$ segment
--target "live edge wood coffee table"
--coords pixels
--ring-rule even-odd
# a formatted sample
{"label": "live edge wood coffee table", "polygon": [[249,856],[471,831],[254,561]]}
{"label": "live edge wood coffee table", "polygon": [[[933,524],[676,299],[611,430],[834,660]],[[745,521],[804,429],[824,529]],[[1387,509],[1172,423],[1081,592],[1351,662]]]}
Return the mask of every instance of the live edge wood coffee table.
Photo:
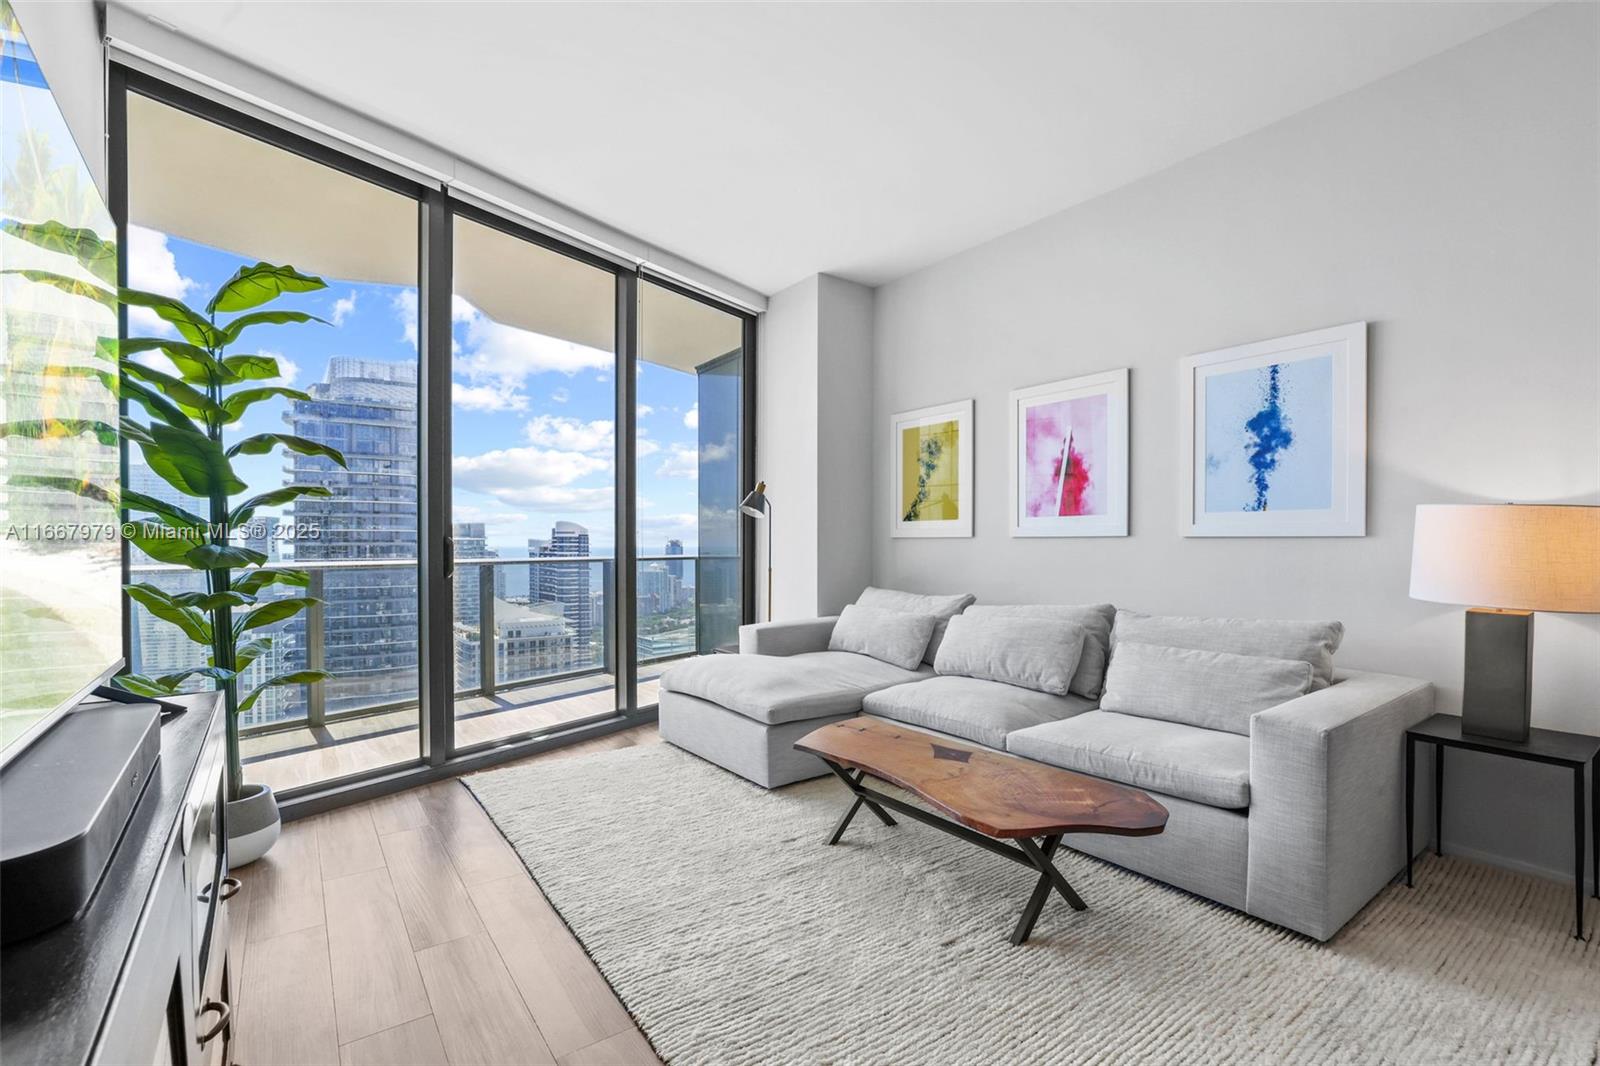
{"label": "live edge wood coffee table", "polygon": [[[855,797],[826,843],[836,844],[863,805],[888,826],[896,825],[885,807],[1037,871],[1040,877],[1012,933],[1013,946],[1026,942],[1053,887],[1078,912],[1087,905],[1051,861],[1064,833],[1103,833],[1133,837],[1163,833],[1169,812],[1143,791],[901,726],[886,720],[864,716],[821,727],[795,743],[796,749],[819,756]],[[949,817],[943,817],[861,784],[868,775],[908,790]]]}

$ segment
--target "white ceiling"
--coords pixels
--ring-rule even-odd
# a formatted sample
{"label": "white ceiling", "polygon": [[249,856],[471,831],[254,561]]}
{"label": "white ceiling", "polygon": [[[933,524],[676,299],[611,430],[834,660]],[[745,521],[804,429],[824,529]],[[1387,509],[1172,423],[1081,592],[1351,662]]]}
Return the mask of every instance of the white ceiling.
{"label": "white ceiling", "polygon": [[768,294],[818,271],[877,285],[1373,81],[1529,13],[1540,5],[1512,3],[618,4],[185,2],[134,0],[126,5],[315,92],[414,134],[520,184]]}

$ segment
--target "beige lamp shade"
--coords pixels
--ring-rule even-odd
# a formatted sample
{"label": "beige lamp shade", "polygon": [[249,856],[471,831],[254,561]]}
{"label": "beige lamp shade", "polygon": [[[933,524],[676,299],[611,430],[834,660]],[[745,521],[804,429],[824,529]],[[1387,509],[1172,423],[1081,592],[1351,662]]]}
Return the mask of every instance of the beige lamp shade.
{"label": "beige lamp shade", "polygon": [[1419,505],[1416,510],[1410,590],[1411,598],[1447,603],[1521,610],[1575,613],[1600,613],[1600,506],[1506,505]]}

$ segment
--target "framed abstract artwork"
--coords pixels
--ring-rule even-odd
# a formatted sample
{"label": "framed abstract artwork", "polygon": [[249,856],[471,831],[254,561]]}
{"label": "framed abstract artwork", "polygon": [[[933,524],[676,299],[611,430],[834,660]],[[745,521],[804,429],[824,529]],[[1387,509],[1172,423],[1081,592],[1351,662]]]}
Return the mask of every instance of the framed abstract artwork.
{"label": "framed abstract artwork", "polygon": [[1012,391],[1010,395],[1010,497],[1012,536],[1020,537],[1127,536],[1128,530],[1129,468],[1129,371],[1125,368]]}
{"label": "framed abstract artwork", "polygon": [[1187,357],[1182,364],[1183,423],[1181,523],[1185,536],[1365,536],[1367,323],[1359,322]]}
{"label": "framed abstract artwork", "polygon": [[969,399],[892,415],[890,447],[894,512],[891,530],[894,537],[968,537],[972,536],[973,424],[973,401]]}

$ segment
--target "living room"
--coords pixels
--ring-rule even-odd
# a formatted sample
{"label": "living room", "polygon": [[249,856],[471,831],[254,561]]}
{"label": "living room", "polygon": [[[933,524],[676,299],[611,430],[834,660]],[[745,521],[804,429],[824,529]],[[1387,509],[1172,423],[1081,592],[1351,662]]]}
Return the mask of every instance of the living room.
{"label": "living room", "polygon": [[0,475],[0,1057],[9,1063],[492,1064],[1150,1062],[1587,1063],[1600,1045],[1600,6],[1593,3],[213,4],[0,0],[0,293],[4,294]]}

